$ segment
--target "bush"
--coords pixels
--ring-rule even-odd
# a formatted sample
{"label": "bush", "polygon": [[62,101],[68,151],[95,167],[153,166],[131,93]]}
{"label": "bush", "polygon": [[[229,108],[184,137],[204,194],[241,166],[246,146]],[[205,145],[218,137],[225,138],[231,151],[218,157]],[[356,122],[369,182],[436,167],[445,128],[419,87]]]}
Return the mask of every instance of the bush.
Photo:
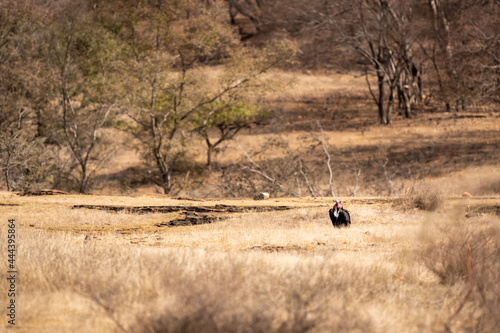
{"label": "bush", "polygon": [[50,167],[45,157],[43,145],[39,141],[33,140],[27,140],[21,137],[19,133],[9,134],[4,133],[0,135],[0,163],[1,179],[8,191],[26,191],[31,190],[39,185],[45,184]]}
{"label": "bush", "polygon": [[445,200],[442,195],[442,194],[437,191],[427,188],[420,189],[416,189],[413,185],[406,192],[403,197],[396,200],[395,202],[395,206],[407,210],[416,208],[421,210],[430,211],[435,211],[443,207]]}

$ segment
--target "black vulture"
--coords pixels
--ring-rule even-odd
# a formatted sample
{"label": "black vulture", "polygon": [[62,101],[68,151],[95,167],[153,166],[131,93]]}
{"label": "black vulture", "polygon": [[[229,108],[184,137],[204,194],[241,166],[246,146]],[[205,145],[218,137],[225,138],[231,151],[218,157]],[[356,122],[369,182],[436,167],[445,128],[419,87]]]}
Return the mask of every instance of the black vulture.
{"label": "black vulture", "polygon": [[332,209],[329,210],[329,215],[331,220],[334,227],[350,226],[351,222],[349,211],[344,208],[343,207],[341,201],[338,199],[336,199],[336,202]]}

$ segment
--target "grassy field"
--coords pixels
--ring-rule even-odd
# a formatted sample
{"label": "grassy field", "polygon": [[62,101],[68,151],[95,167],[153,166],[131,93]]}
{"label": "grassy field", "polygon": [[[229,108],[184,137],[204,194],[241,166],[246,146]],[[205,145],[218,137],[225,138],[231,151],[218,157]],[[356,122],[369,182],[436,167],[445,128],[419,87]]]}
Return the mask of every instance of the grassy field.
{"label": "grassy field", "polygon": [[[124,197],[73,195],[23,197],[1,191],[0,198],[2,252],[1,271],[7,272],[7,218],[16,219],[17,257],[16,332],[331,332],[338,331],[361,332],[493,332],[500,322],[500,241],[499,197],[470,198],[433,196],[425,191],[399,198],[344,198],[344,204],[351,212],[353,223],[350,228],[334,229],[327,216],[333,198],[282,198],[263,201],[243,200],[185,200],[154,196]],[[114,212],[72,207],[83,205],[141,206],[208,206],[223,205],[255,208],[245,213],[222,213],[214,223],[193,226],[159,227],[159,223],[176,218],[176,213],[136,214],[124,211]],[[289,206],[287,211],[258,212],[259,206]],[[9,290],[8,280],[2,279],[0,290]],[[436,204],[416,207],[426,200]],[[2,327],[8,327],[4,314]]]}

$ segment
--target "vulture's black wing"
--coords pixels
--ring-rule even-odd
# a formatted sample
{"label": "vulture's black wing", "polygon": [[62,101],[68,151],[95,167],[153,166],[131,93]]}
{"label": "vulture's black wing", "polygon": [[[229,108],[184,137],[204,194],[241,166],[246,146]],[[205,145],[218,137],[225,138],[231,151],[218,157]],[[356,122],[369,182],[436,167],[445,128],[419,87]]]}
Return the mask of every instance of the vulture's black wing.
{"label": "vulture's black wing", "polygon": [[334,227],[337,227],[338,226],[337,217],[335,217],[334,212],[334,210],[332,209],[329,210],[329,215],[331,220]]}
{"label": "vulture's black wing", "polygon": [[351,224],[351,220],[349,211],[345,209],[342,209],[343,214],[344,224],[347,226]]}

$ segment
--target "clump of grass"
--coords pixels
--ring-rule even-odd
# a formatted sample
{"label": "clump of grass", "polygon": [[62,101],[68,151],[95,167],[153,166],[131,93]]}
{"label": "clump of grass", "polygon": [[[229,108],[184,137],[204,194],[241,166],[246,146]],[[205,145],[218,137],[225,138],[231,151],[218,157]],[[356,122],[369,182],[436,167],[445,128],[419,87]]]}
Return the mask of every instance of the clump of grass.
{"label": "clump of grass", "polygon": [[394,205],[404,210],[408,210],[416,208],[421,210],[433,212],[436,211],[444,206],[445,200],[443,196],[440,192],[426,187],[418,189],[413,186],[410,186],[402,197],[395,200]]}
{"label": "clump of grass", "polygon": [[425,266],[438,276],[442,284],[454,290],[461,290],[462,301],[452,309],[452,314],[444,325],[449,332],[451,327],[458,325],[467,331],[486,332],[494,331],[500,327],[500,221],[491,216],[472,222],[468,220],[462,220],[456,219],[452,222],[446,222],[442,225],[431,229],[432,236],[427,239],[419,255]]}

